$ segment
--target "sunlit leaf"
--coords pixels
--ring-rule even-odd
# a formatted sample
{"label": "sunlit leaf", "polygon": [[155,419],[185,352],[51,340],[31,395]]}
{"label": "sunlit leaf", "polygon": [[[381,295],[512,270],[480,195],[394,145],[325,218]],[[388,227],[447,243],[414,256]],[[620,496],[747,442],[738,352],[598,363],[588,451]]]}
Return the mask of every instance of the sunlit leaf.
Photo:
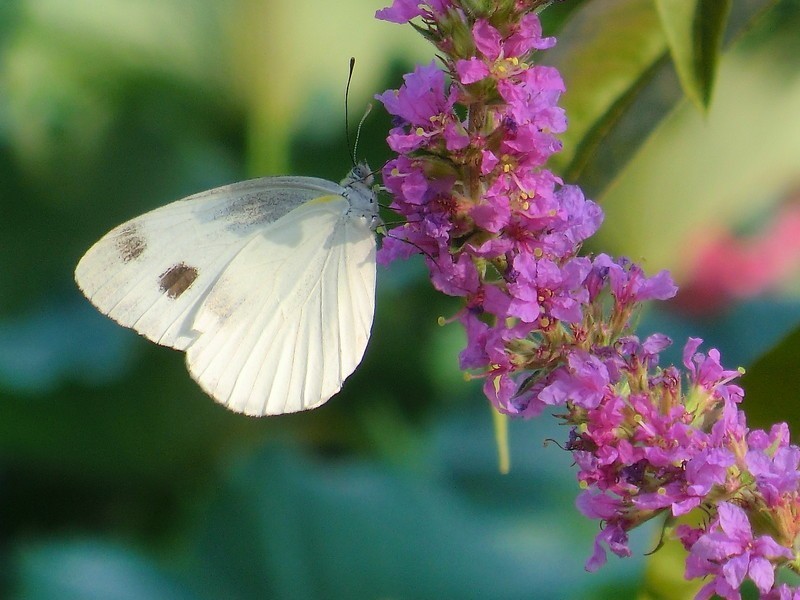
{"label": "sunlit leaf", "polygon": [[800,70],[797,63],[778,59],[795,49],[797,39],[791,34],[800,19],[800,8],[785,11],[780,21],[766,24],[777,35],[766,35],[763,27],[742,38],[731,51],[726,53],[721,64],[715,102],[704,118],[686,100],[664,120],[600,200],[606,211],[606,223],[614,223],[601,229],[595,242],[614,253],[646,258],[648,269],[672,268],[678,276],[699,246],[692,241],[703,234],[707,227],[740,222],[780,199],[796,181],[800,171],[796,158],[800,153]]}
{"label": "sunlit leaf", "polygon": [[656,0],[656,5],[676,69],[685,94],[703,111],[707,110],[710,103],[723,35],[733,0]]}
{"label": "sunlit leaf", "polygon": [[596,0],[585,4],[576,10],[560,32],[557,46],[540,57],[539,62],[559,68],[568,89],[561,102],[568,115],[569,125],[567,132],[562,135],[565,149],[551,160],[555,170],[566,173],[568,178],[575,179],[581,171],[583,163],[590,158],[599,144],[649,76],[654,64],[665,54],[666,44],[659,24],[658,15],[651,0]]}
{"label": "sunlit leaf", "polygon": [[[682,96],[676,82],[671,79],[671,68],[667,63],[667,44],[653,0],[596,0],[576,7],[559,34],[559,43],[555,48],[537,57],[538,62],[555,65],[562,72],[567,88],[561,102],[567,112],[570,127],[563,136],[564,150],[552,158],[551,165],[568,180],[579,183],[593,195],[600,193],[624,166],[659,123],[680,100]],[[776,4],[778,0],[750,0],[733,4],[726,39],[727,43],[751,28],[766,8]]]}

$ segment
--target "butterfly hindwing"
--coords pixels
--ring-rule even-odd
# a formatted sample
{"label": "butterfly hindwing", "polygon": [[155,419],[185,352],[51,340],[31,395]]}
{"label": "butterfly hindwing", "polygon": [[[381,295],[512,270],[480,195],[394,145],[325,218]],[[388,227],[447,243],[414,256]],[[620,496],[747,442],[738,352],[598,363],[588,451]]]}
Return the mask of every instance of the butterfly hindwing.
{"label": "butterfly hindwing", "polygon": [[369,225],[363,220],[348,214],[349,202],[342,196],[327,196],[303,204],[250,239],[226,268],[200,306],[192,325],[197,337],[187,348],[187,364],[192,375],[210,395],[233,410],[253,415],[278,414],[308,409],[320,405],[336,393],[361,360],[368,340],[374,311],[375,268],[375,239]]}

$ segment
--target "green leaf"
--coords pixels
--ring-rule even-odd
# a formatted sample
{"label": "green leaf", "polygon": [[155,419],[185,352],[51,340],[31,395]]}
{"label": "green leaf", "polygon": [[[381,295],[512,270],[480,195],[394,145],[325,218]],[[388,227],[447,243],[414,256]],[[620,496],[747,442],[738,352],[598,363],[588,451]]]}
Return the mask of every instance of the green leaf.
{"label": "green leaf", "polygon": [[792,188],[800,172],[796,158],[800,153],[800,111],[800,64],[780,58],[796,52],[796,28],[800,20],[800,7],[786,3],[779,19],[767,20],[738,41],[721,62],[715,103],[705,119],[685,100],[661,123],[600,199],[606,212],[606,224],[595,239],[597,246],[613,253],[646,258],[649,270],[672,269],[679,278],[681,270],[691,263],[702,239],[710,228],[727,227],[740,223],[773,205]]}
{"label": "green leaf", "polygon": [[551,166],[571,179],[578,177],[584,163],[588,160],[648,77],[653,66],[665,53],[666,47],[657,14],[650,0],[597,0],[584,4],[573,13],[560,32],[558,44],[536,62],[556,67],[562,73],[567,89],[561,103],[568,116],[570,128],[561,136],[565,149],[552,159]]}
{"label": "green leaf", "polygon": [[685,94],[702,112],[709,108],[724,33],[731,6],[733,0],[655,0],[656,5],[672,58]]}
{"label": "green leaf", "polygon": [[[540,56],[536,62],[557,67],[563,76],[567,90],[561,102],[567,113],[570,128],[561,136],[565,148],[551,160],[550,167],[570,181],[578,183],[592,195],[599,195],[670,111],[682,98],[671,68],[667,62],[668,47],[658,14],[652,0],[595,0],[574,7],[560,32],[558,45]],[[778,0],[752,0],[733,4],[726,40],[726,44],[749,29],[763,12],[776,4]]]}
{"label": "green leaf", "polygon": [[767,429],[774,423],[787,422],[796,435],[800,424],[800,404],[797,392],[800,388],[800,328],[796,328],[769,352],[760,358],[752,367],[748,369],[741,382],[746,394],[743,407],[747,414],[749,426]]}

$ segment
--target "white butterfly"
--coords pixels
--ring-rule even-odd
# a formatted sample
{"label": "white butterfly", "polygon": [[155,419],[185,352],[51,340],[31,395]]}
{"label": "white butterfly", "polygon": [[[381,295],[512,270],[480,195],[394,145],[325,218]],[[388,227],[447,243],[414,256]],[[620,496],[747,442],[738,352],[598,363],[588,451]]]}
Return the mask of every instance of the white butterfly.
{"label": "white butterfly", "polygon": [[376,267],[375,229],[380,223],[373,180],[366,163],[356,166],[340,184],[311,177],[266,177],[227,185],[182,199],[133,219],[113,229],[89,249],[76,267],[75,279],[83,293],[101,312],[157,343],[185,351],[189,373],[209,395],[232,410],[255,416],[289,413],[318,407],[335,394],[361,361],[367,344],[374,315]]}

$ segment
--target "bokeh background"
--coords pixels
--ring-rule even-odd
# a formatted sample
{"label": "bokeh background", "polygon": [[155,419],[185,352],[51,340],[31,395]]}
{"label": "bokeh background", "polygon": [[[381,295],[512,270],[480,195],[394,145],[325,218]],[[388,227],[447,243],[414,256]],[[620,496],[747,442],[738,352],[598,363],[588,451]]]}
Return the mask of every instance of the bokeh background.
{"label": "bokeh background", "polygon": [[[365,360],[337,397],[311,413],[257,420],[230,413],[206,397],[187,375],[181,353],[155,346],[97,313],[75,288],[71,274],[82,253],[111,226],[190,193],[249,177],[287,172],[339,180],[350,166],[345,136],[344,93],[350,56],[358,58],[350,96],[351,126],[377,92],[400,85],[402,74],[434,54],[412,29],[372,19],[384,0],[0,0],[0,596],[25,599],[392,598],[586,598],[685,597],[679,562],[645,556],[658,543],[658,523],[634,534],[632,559],[613,560],[596,575],[583,571],[596,530],[574,510],[575,485],[568,455],[547,439],[563,440],[568,433],[551,418],[511,423],[512,473],[499,474],[491,415],[477,381],[465,382],[456,362],[464,338],[457,325],[438,326],[458,305],[432,292],[419,259],[380,268],[376,320]],[[706,61],[716,73],[709,102],[679,75],[682,63],[664,16],[664,0],[567,0],[544,12],[545,32],[560,35],[560,45],[537,59],[561,68],[569,89],[563,100],[572,124],[552,168],[603,204],[608,218],[586,251],[625,254],[643,262],[649,272],[669,267],[685,290],[676,301],[645,313],[639,331],[666,331],[677,343],[664,362],[676,362],[688,334],[719,348],[728,367],[744,366],[750,424],[766,427],[782,419],[800,427],[797,323],[800,319],[800,1],[732,0],[729,14],[709,19],[709,40],[718,32],[722,51]],[[377,167],[390,156],[383,139],[391,121],[377,105],[364,123],[358,154]]]}

